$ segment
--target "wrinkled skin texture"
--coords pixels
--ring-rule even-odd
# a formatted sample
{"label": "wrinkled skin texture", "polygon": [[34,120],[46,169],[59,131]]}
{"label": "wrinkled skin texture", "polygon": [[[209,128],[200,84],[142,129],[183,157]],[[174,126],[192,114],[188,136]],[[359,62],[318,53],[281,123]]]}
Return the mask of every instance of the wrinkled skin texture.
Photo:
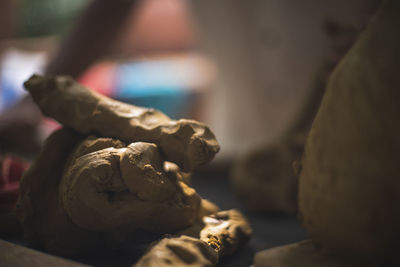
{"label": "wrinkled skin texture", "polygon": [[205,125],[196,121],[183,119],[176,121],[156,110],[138,107],[120,102],[98,94],[80,85],[71,78],[66,76],[45,76],[33,75],[24,85],[44,114],[55,119],[65,126],[70,127],[80,133],[85,134],[93,134],[120,139],[128,144],[137,141],[156,143],[167,161],[176,163],[183,171],[190,171],[209,162],[219,150],[219,145],[210,129]]}

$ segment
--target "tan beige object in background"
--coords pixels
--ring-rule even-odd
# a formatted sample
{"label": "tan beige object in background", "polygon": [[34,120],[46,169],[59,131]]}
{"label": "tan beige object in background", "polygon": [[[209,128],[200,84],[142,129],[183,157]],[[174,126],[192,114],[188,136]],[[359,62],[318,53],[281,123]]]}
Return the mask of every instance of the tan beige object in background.
{"label": "tan beige object in background", "polygon": [[399,77],[400,63],[400,1],[389,0],[385,2],[357,42],[335,70],[329,81],[326,93],[306,143],[299,188],[299,205],[302,221],[312,240],[323,247],[366,260],[389,260],[398,254],[398,244],[400,237],[400,176],[399,172],[400,134],[400,81]]}
{"label": "tan beige object in background", "polygon": [[299,184],[299,204],[300,218],[310,237],[310,241],[270,249],[257,253],[254,266],[282,267],[297,266],[398,266],[398,244],[400,237],[400,177],[399,173],[400,133],[400,82],[399,78],[400,60],[400,16],[400,2],[392,0],[384,1],[379,10],[359,39],[335,69],[329,80],[327,89],[307,140],[302,162]]}

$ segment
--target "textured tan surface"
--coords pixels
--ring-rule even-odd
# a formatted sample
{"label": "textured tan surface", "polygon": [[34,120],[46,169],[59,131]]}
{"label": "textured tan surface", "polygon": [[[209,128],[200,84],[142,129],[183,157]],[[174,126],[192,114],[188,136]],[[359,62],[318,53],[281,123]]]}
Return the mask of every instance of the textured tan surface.
{"label": "textured tan surface", "polygon": [[217,252],[220,257],[231,255],[239,249],[242,245],[248,241],[252,233],[252,230],[247,220],[238,210],[233,209],[231,210],[222,211],[203,217],[202,220],[204,225],[199,234],[199,238],[213,248]]}
{"label": "textured tan surface", "polygon": [[400,137],[400,82],[399,78],[400,60],[400,37],[399,33],[400,17],[400,1],[387,1],[350,51],[335,70],[330,79],[327,90],[307,141],[300,180],[299,195],[301,218],[311,238],[321,246],[362,258],[371,258],[382,257],[387,259],[396,254],[400,237],[400,196],[399,192],[400,184],[399,167]]}
{"label": "textured tan surface", "polygon": [[166,159],[179,165],[182,170],[191,171],[197,167],[210,162],[219,149],[219,145],[210,129],[205,125],[196,121],[183,119],[176,121],[172,120],[164,114],[154,109],[148,109],[122,103],[91,91],[75,82],[72,78],[65,76],[45,76],[33,75],[24,85],[44,114],[57,120],[65,126],[70,127],[80,133],[85,134],[93,133],[105,137],[111,137],[119,139],[129,144],[138,141],[156,143]]}

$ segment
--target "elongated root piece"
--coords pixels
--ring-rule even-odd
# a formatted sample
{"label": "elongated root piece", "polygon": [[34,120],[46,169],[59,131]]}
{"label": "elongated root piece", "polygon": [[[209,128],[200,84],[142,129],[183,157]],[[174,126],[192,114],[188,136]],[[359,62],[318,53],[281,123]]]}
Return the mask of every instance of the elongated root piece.
{"label": "elongated root piece", "polygon": [[[200,204],[200,196],[183,182],[166,175],[163,169],[163,164],[156,145],[151,143],[137,142],[125,147],[122,143],[109,138],[98,138],[90,137],[81,143],[71,155],[69,162],[66,167],[60,186],[61,200],[67,213],[75,224],[85,229],[95,231],[114,231],[119,230],[132,231],[138,228],[154,231],[166,232],[181,229],[190,225],[196,220]],[[117,144],[117,148],[112,146]]]}
{"label": "elongated root piece", "polygon": [[163,113],[153,109],[148,109],[122,103],[100,95],[80,85],[71,78],[66,76],[45,76],[33,75],[24,85],[45,115],[52,117],[64,125],[72,128],[78,132],[84,134],[93,133],[105,137],[111,137],[119,139],[129,144],[138,141],[156,143],[166,159],[177,164],[185,171],[190,171],[199,166],[208,163],[220,149],[214,135],[207,126],[196,121],[183,119],[176,121],[171,119]]}
{"label": "elongated root piece", "polygon": [[181,236],[172,238],[165,238],[153,247],[148,253],[143,256],[135,266],[139,267],[152,266],[215,266],[220,257],[231,255],[251,237],[252,230],[249,224],[242,214],[238,210],[234,210],[221,211],[202,217],[197,223],[183,231],[180,232]]}

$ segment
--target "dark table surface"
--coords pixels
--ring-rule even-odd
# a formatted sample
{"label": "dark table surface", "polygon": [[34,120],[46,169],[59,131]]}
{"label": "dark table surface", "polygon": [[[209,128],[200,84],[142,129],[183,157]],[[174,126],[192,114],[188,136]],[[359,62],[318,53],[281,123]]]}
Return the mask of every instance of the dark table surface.
{"label": "dark table surface", "polygon": [[[306,232],[297,221],[295,217],[291,216],[275,214],[255,214],[247,211],[235,197],[230,189],[229,179],[223,174],[199,174],[193,178],[193,186],[201,196],[217,204],[223,210],[236,208],[243,212],[248,219],[253,229],[253,236],[245,246],[237,253],[231,257],[221,259],[218,266],[252,266],[254,254],[259,251],[269,248],[303,240],[307,238]],[[98,266],[131,266],[140,256],[144,250],[131,250],[127,249],[123,251],[103,251],[95,254],[73,259],[78,262]],[[6,239],[11,242],[26,246],[30,245],[20,239]]]}

